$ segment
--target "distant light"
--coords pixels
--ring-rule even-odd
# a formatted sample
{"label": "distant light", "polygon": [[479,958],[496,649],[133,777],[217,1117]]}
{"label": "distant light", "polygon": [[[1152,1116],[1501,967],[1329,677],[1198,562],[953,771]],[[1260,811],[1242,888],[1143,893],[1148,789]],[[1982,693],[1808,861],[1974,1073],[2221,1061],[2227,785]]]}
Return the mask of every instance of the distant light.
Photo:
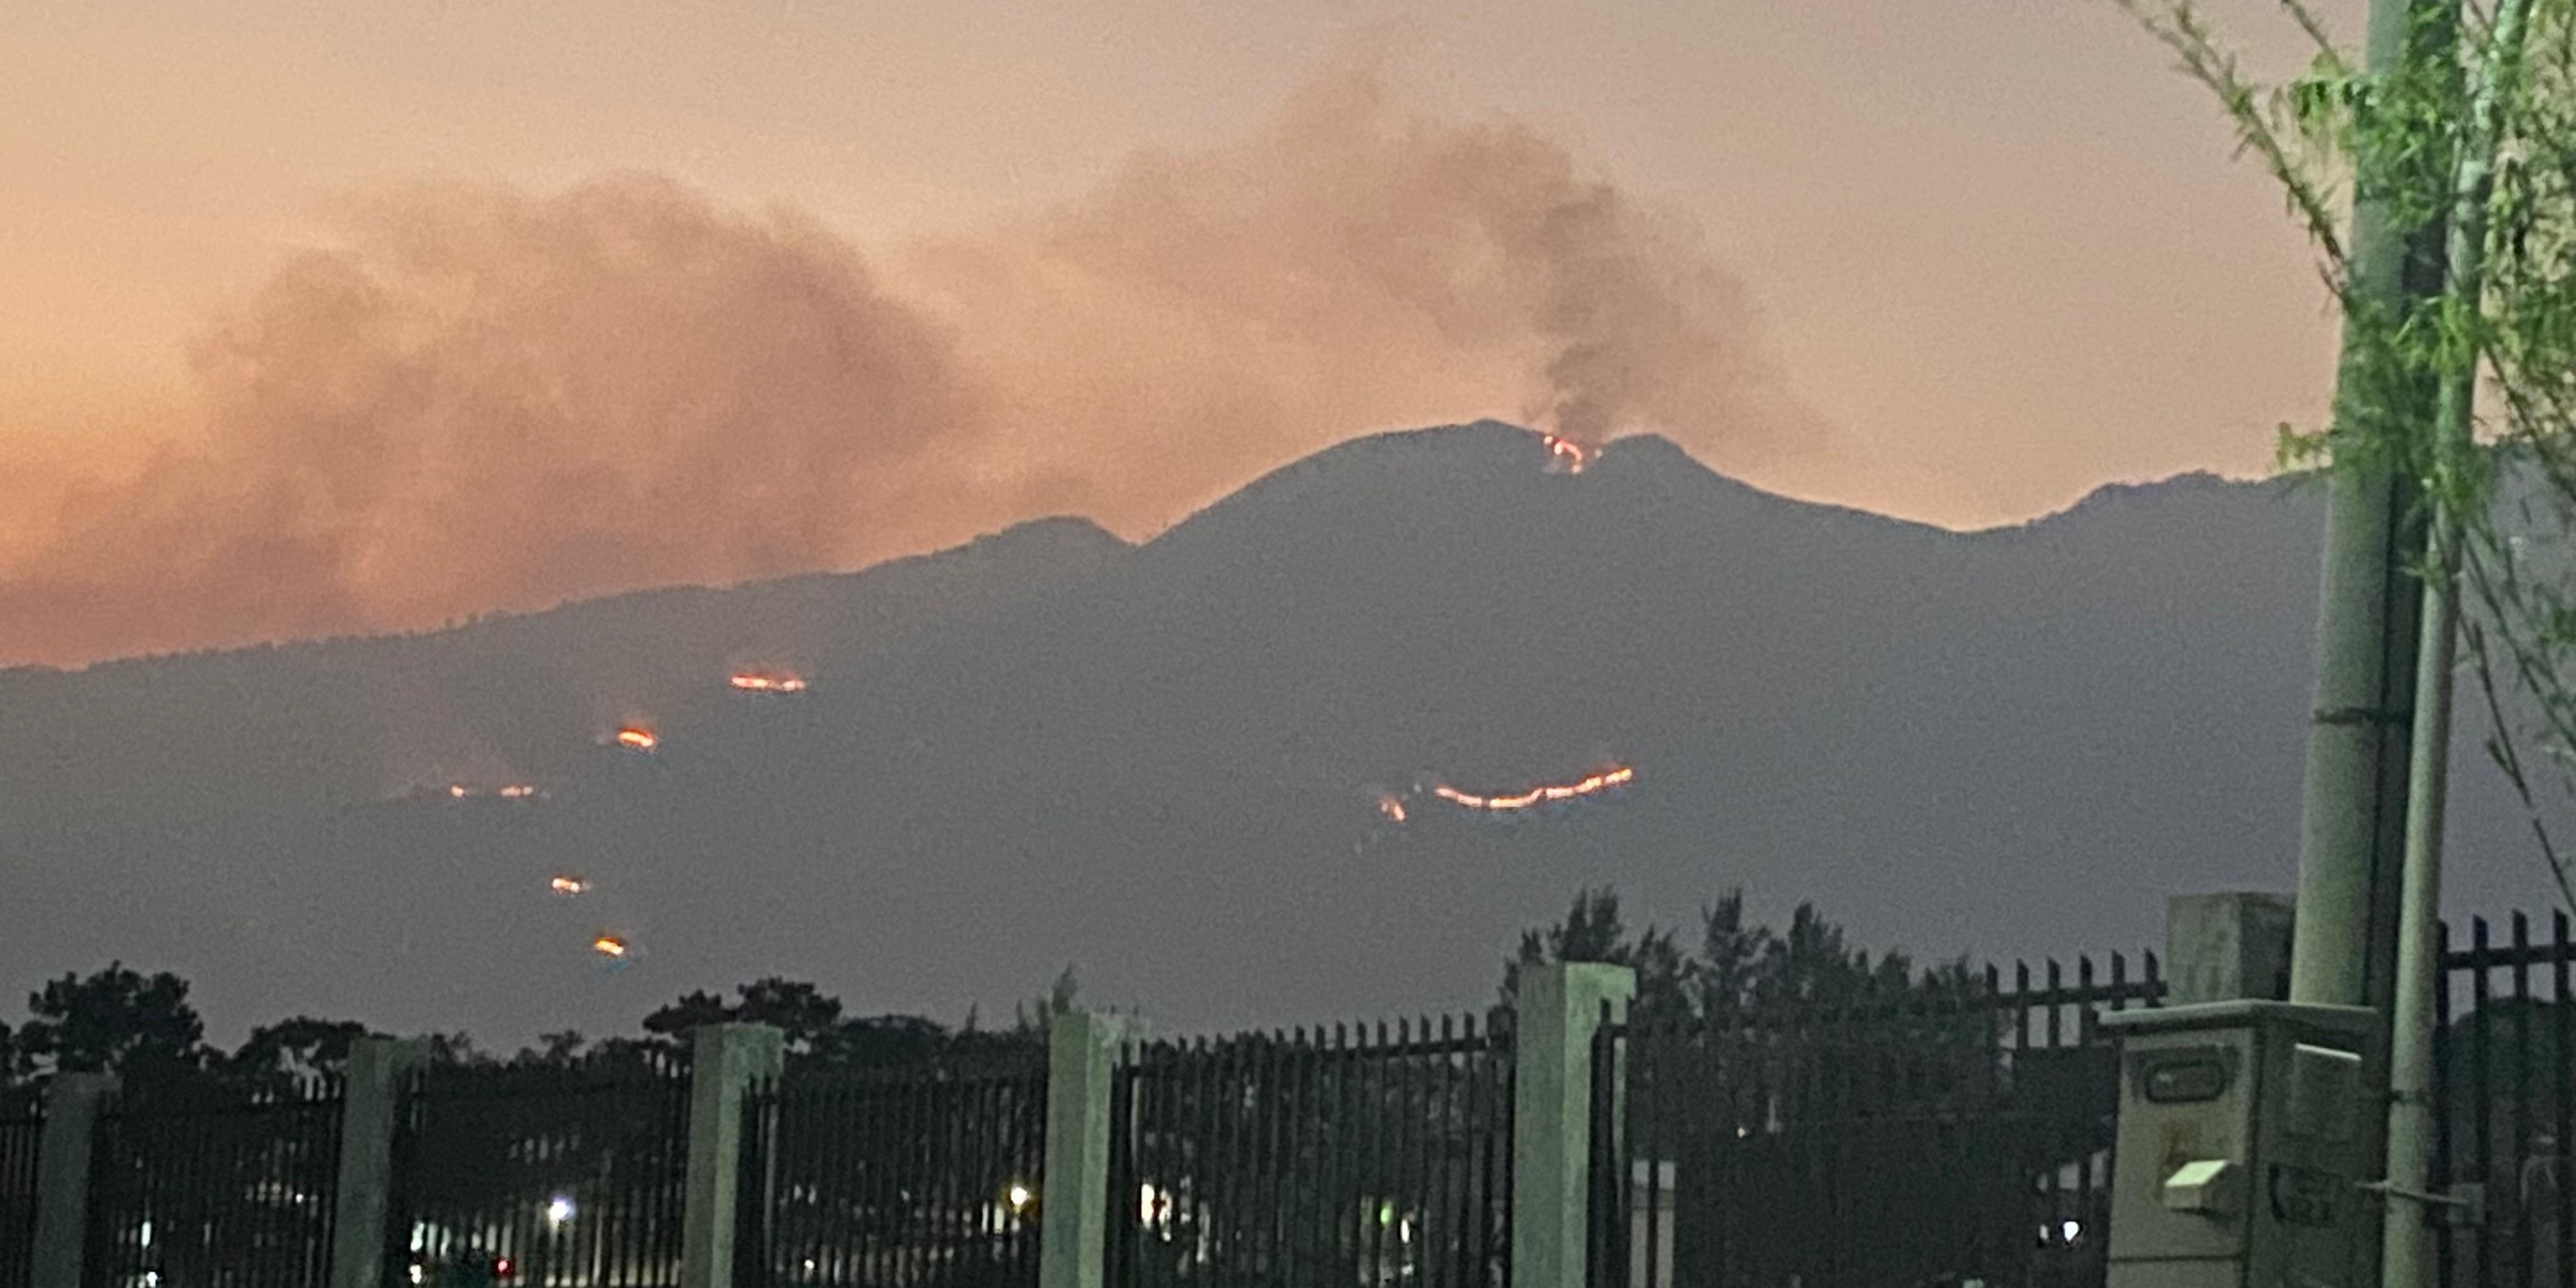
{"label": "distant light", "polygon": [[146,1271],[142,1278],[143,1288],[157,1288],[161,1281],[161,1276],[157,1270]]}
{"label": "distant light", "polygon": [[546,1209],[546,1216],[552,1226],[560,1227],[572,1220],[576,1211],[575,1203],[569,1196],[558,1194],[551,1199]]}
{"label": "distant light", "polygon": [[2062,1243],[2071,1244],[2079,1239],[2083,1231],[2082,1223],[2078,1220],[2069,1218],[2061,1221],[2059,1228]]}
{"label": "distant light", "polygon": [[422,1284],[425,1280],[425,1271],[423,1266],[418,1263],[413,1263],[409,1266],[408,1273],[409,1282],[415,1285]]}
{"label": "distant light", "polygon": [[1394,1225],[1396,1218],[1396,1207],[1392,1201],[1383,1201],[1380,1205],[1378,1211],[1378,1222],[1382,1227]]}
{"label": "distant light", "polygon": [[460,799],[469,795],[469,789],[460,784],[452,784],[447,788],[450,798]]}
{"label": "distant light", "polygon": [[508,1278],[514,1273],[515,1267],[514,1261],[505,1255],[495,1260],[493,1268],[496,1277],[503,1278]]}
{"label": "distant light", "polygon": [[613,736],[614,744],[622,748],[638,751],[652,751],[658,747],[658,738],[652,731],[636,725],[627,725],[617,730]]}
{"label": "distant light", "polygon": [[501,787],[497,794],[504,799],[516,800],[533,798],[538,795],[538,790],[533,784],[514,784]]}
{"label": "distant light", "polygon": [[1006,1201],[1013,1212],[1024,1211],[1036,1195],[1026,1184],[1014,1182],[1006,1191]]}
{"label": "distant light", "polygon": [[612,935],[602,935],[595,938],[592,947],[598,954],[615,959],[622,959],[629,954],[629,945],[623,938]]}
{"label": "distant light", "polygon": [[549,887],[554,893],[565,895],[577,895],[587,892],[590,886],[587,880],[581,877],[572,875],[557,875],[550,880]]}

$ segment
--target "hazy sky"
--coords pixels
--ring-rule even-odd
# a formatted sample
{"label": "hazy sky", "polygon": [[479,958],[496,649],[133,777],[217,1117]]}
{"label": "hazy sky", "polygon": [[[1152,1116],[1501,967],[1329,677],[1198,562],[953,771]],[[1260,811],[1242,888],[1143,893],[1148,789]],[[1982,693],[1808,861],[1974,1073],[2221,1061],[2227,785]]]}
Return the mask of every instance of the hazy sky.
{"label": "hazy sky", "polygon": [[[1282,3],[677,0],[21,0],[0,31],[0,616],[0,663],[383,624],[647,583],[840,565],[958,537],[1022,513],[1079,508],[1136,537],[1267,467],[1349,434],[1444,418],[1599,414],[1596,432],[1667,431],[1716,467],[1795,493],[1965,527],[2053,510],[2103,481],[2267,466],[2277,423],[2320,408],[2333,333],[2304,243],[2209,103],[2107,0]],[[606,518],[554,520],[544,575],[502,575],[451,531],[511,524],[589,478],[621,507],[678,497],[668,479],[708,475],[689,437],[707,449],[740,439],[829,484],[830,496],[758,500],[795,523],[681,525],[664,556]],[[2271,70],[2296,65],[2300,45],[2263,0],[2205,6]],[[171,586],[249,576],[259,586],[161,620]],[[387,568],[464,566],[478,571],[390,594]],[[667,372],[673,385],[609,415],[591,407]],[[883,391],[891,409],[854,432],[837,419]],[[471,440],[506,423],[510,456]]]}

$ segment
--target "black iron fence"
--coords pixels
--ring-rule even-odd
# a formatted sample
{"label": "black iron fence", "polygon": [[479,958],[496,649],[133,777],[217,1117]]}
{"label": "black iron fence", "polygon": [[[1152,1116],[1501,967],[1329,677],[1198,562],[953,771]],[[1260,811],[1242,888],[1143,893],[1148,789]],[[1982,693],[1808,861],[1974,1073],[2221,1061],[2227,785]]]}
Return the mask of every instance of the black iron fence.
{"label": "black iron fence", "polygon": [[2475,1200],[2476,1221],[2438,1221],[2438,1282],[2495,1285],[2563,1284],[2576,1274],[2576,1168],[2569,1159],[2576,1112],[2576,992],[2571,992],[2571,965],[2576,963],[2568,916],[2553,913],[2546,941],[2535,940],[2528,918],[2514,914],[2502,943],[2484,918],[2471,921],[2468,946],[2456,949],[2445,927],[2444,962],[2449,988],[2437,991],[2435,1036],[2437,1136],[2433,1175],[2437,1186]]}
{"label": "black iron fence", "polygon": [[746,1097],[737,1240],[737,1282],[751,1288],[812,1285],[920,1288],[1030,1288],[1038,1282],[1040,1183],[1044,1168],[1048,1072],[1041,1049],[977,1066],[801,1073]]}
{"label": "black iron fence", "polygon": [[405,1095],[395,1134],[395,1183],[388,1225],[388,1284],[475,1285],[503,1278],[516,1288],[672,1288],[680,1279],[691,1082],[685,1053],[623,1050],[565,1065],[433,1066],[418,1076]]}
{"label": "black iron fence", "polygon": [[43,1127],[43,1101],[37,1093],[32,1090],[0,1090],[0,1288],[28,1288],[32,1285],[39,1151]]}
{"label": "black iron fence", "polygon": [[132,1079],[102,1108],[93,1137],[83,1282],[89,1288],[326,1288],[336,1202],[343,1095],[337,1079],[323,1078],[292,1087],[248,1088],[202,1076]]}
{"label": "black iron fence", "polygon": [[1112,1095],[1111,1228],[1107,1282],[1124,1288],[1174,1284],[1297,1285],[1301,1288],[1386,1288],[1393,1285],[1498,1288],[1509,1283],[1513,1075],[1510,1030],[1481,1029],[1471,1018],[1349,1032],[1250,1035],[1217,1042],[1152,1043],[1130,1053],[1116,1074]]}
{"label": "black iron fence", "polygon": [[2099,1011],[2154,1004],[2164,992],[2152,954],[2134,980],[2123,957],[2112,955],[2106,979],[2080,959],[2071,984],[2053,961],[2035,985],[2028,967],[1864,997],[1844,1005],[1603,1025],[1595,1045],[1590,1281],[1597,1288],[1882,1288],[1971,1283],[2079,1287],[2103,1282],[2118,1071],[2114,1050],[2095,1031]]}

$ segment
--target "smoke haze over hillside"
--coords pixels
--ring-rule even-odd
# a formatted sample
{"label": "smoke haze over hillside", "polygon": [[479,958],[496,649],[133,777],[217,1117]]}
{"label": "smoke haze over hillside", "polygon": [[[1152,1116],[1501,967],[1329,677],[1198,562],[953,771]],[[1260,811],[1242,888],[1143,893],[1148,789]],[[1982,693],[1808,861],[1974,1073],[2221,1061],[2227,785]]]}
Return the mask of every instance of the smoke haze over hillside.
{"label": "smoke haze over hillside", "polygon": [[339,241],[293,257],[194,346],[197,403],[132,470],[17,470],[0,535],[0,661],[72,662],[136,652],[424,624],[637,587],[843,568],[945,544],[1040,513],[1082,512],[1131,537],[1146,536],[1254,474],[1354,433],[1406,422],[1511,414],[1593,443],[1630,429],[1660,430],[1721,467],[1829,456],[1831,444],[1771,374],[1740,284],[1682,226],[1585,173],[1565,148],[1525,126],[1409,111],[1372,63],[1359,58],[1312,80],[1265,131],[1225,152],[1138,156],[1092,196],[873,264],[832,230],[792,210],[740,211],[651,174],[609,175],[545,194],[463,183],[417,183],[353,195],[335,212]]}

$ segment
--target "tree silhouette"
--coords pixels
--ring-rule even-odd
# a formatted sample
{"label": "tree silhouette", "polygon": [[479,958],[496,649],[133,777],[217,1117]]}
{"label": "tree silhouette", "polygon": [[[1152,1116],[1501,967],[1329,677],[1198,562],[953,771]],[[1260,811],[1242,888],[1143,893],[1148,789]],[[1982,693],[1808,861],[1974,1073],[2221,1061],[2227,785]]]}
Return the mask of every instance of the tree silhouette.
{"label": "tree silhouette", "polygon": [[118,963],[84,978],[68,972],[29,998],[32,1015],[15,1037],[15,1066],[21,1075],[41,1079],[60,1072],[160,1073],[203,1068],[211,1054],[203,1044],[203,1022],[188,1000],[189,983],[164,971],[147,977]]}

